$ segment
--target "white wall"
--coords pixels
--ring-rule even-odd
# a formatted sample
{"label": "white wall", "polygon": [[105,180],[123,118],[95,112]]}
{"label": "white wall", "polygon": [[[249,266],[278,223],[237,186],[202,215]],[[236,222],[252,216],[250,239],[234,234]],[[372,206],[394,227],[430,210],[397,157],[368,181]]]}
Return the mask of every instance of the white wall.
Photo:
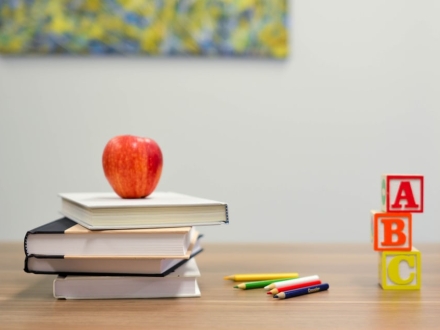
{"label": "white wall", "polygon": [[434,0],[408,1],[297,0],[292,3],[291,57],[285,63],[267,60],[224,59],[78,58],[0,58],[0,240],[22,240],[27,230],[58,218],[58,192],[110,191],[101,167],[101,153],[107,141],[117,134],[131,134],[152,137],[161,145],[164,155],[164,171],[158,190],[175,191],[229,202],[231,221],[229,226],[200,228],[207,242],[225,241],[336,242],[367,242],[369,238],[369,210],[380,206],[380,175],[384,172],[425,174],[425,213],[414,216],[414,244],[438,240],[440,229],[439,221],[440,151],[440,97],[440,2]]}

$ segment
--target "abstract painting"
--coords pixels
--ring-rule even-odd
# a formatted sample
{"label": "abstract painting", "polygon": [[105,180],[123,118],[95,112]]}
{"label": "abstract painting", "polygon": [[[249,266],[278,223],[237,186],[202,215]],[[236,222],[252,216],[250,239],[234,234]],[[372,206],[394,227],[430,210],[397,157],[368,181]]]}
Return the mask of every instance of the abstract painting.
{"label": "abstract painting", "polygon": [[37,54],[103,55],[110,54],[160,56],[227,56],[285,58],[288,54],[288,22],[287,0],[0,0],[0,53],[12,55]]}

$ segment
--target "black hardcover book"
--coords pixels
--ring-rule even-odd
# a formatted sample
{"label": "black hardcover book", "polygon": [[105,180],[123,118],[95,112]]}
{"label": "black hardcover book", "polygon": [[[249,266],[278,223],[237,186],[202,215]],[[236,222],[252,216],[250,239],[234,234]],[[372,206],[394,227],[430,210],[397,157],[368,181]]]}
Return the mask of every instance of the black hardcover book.
{"label": "black hardcover book", "polygon": [[67,218],[61,218],[27,232],[24,240],[25,260],[24,271],[29,273],[44,274],[108,275],[166,276],[203,250],[200,245],[201,235],[192,227],[141,229],[92,231]]}

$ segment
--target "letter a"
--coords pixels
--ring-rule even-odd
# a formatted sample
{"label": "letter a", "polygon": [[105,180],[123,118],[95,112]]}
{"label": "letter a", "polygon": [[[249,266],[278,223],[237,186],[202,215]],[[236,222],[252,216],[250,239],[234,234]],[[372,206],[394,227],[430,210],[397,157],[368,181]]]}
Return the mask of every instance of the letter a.
{"label": "letter a", "polygon": [[405,209],[412,209],[419,208],[419,204],[416,204],[411,186],[410,182],[408,181],[402,181],[400,184],[399,189],[396,196],[395,202],[392,204],[392,208],[394,209],[398,208],[402,208],[402,205],[400,204],[401,200],[406,200],[407,202],[405,206]]}

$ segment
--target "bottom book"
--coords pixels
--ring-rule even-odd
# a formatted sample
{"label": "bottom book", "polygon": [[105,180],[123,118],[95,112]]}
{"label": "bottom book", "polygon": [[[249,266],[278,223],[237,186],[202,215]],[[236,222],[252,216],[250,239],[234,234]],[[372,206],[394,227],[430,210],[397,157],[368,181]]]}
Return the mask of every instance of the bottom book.
{"label": "bottom book", "polygon": [[201,275],[194,257],[171,273],[164,277],[124,276],[79,276],[73,275],[59,276],[54,280],[53,287],[53,293],[55,298],[60,299],[120,299],[153,298],[188,297],[198,297],[201,295],[197,280]]}

